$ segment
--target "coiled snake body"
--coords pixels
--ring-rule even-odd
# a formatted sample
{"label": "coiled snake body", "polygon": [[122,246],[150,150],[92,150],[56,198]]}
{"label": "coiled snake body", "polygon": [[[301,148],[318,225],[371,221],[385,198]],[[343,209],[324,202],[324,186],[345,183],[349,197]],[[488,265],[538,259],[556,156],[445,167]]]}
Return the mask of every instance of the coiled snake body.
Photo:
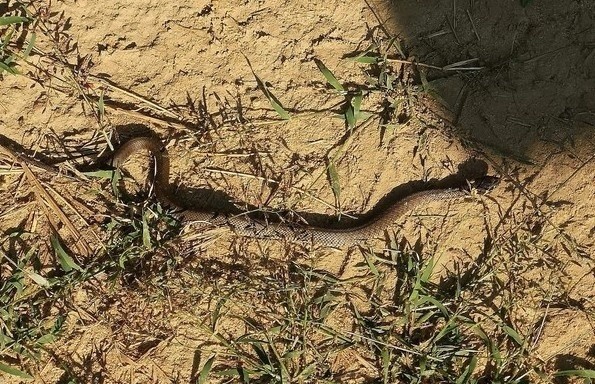
{"label": "coiled snake body", "polygon": [[154,157],[155,167],[153,180],[155,193],[159,202],[175,209],[180,220],[203,223],[209,226],[227,226],[238,235],[248,237],[282,239],[308,245],[318,245],[332,247],[348,247],[362,243],[369,239],[380,237],[391,225],[414,207],[436,201],[443,201],[461,197],[469,194],[472,187],[485,192],[498,182],[496,177],[487,177],[479,181],[475,181],[457,188],[427,190],[411,194],[398,201],[383,212],[350,227],[337,229],[311,226],[281,222],[270,223],[255,219],[243,214],[239,215],[221,214],[200,210],[186,209],[173,198],[169,181],[169,158],[160,141],[154,138],[146,137],[137,137],[128,141],[115,152],[111,159],[111,165],[119,169],[127,159],[136,152],[147,151]]}

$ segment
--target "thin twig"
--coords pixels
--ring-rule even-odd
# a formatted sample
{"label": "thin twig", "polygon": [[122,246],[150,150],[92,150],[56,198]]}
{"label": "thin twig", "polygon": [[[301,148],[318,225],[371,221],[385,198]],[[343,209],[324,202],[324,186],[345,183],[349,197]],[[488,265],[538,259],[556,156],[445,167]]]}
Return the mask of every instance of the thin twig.
{"label": "thin twig", "polygon": [[476,28],[474,21],[468,8],[466,11],[466,12],[472,26],[473,31],[478,41],[480,41],[481,40]]}
{"label": "thin twig", "polygon": [[[25,158],[16,154],[8,148],[0,145],[0,151],[14,161],[19,163],[23,170],[26,177],[32,185],[33,189],[38,201],[44,210],[48,219],[56,231],[59,229],[53,218],[58,217],[71,234],[75,241],[75,244],[80,252],[85,255],[89,255],[91,252],[87,244],[82,241],[82,237],[70,220],[64,213],[49,193],[45,190],[40,182],[28,166],[29,159],[25,159]],[[46,204],[53,212],[53,214],[46,209]]]}
{"label": "thin twig", "polygon": [[141,102],[158,111],[178,120],[182,120],[181,116],[154,102],[149,100],[142,96],[136,94],[112,83],[103,78],[92,75],[88,75],[89,78],[98,82],[111,90],[119,92],[125,95]]}
{"label": "thin twig", "polygon": [[477,58],[471,59],[466,60],[441,67],[433,65],[412,61],[388,58],[384,60],[389,63],[395,63],[404,64],[422,67],[432,69],[443,71],[465,71],[480,70],[485,67],[461,67],[466,63],[474,62],[478,60]]}
{"label": "thin twig", "polygon": [[[277,185],[279,184],[279,181],[259,176],[243,173],[223,170],[211,168],[205,168],[205,172],[215,173],[253,179]],[[289,187],[324,205],[329,208],[334,210],[337,208],[333,205],[315,196],[309,192],[301,188],[294,186]],[[344,213],[342,214],[346,216],[355,219],[355,217]]]}

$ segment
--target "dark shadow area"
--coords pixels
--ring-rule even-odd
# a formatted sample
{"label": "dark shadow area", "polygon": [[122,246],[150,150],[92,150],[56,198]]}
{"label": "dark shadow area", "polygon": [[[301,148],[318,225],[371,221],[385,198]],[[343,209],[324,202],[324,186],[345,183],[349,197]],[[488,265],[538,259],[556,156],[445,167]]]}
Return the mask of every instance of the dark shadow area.
{"label": "dark shadow area", "polygon": [[[17,2],[5,2],[0,5],[0,14],[4,17],[18,16],[19,17],[27,17],[25,9]],[[19,50],[23,49],[26,43],[27,32],[26,23],[11,23],[9,24],[15,28],[16,34],[13,38],[16,46]],[[0,52],[0,62],[3,62],[7,58],[3,56],[10,54],[2,49]],[[0,35],[5,36],[4,31],[9,28],[5,28],[3,23],[0,29]],[[1,45],[4,49],[4,44],[8,44],[9,40],[5,40]]]}
{"label": "dark shadow area", "polygon": [[[213,212],[214,216],[219,214],[236,215],[252,212],[248,216],[257,220],[274,222],[285,221],[306,223],[311,226],[337,229],[341,229],[364,225],[373,221],[382,213],[406,197],[417,192],[436,189],[457,188],[465,189],[470,181],[482,180],[486,175],[488,167],[484,160],[470,159],[459,165],[458,172],[443,179],[421,180],[415,180],[397,186],[374,205],[372,209],[365,213],[353,215],[355,219],[344,216],[339,217],[323,214],[304,212],[287,212],[265,213],[257,207],[241,202],[236,202],[234,198],[225,192],[206,188],[195,188],[183,185],[175,185],[171,179],[169,188],[172,199],[180,207],[170,207]],[[29,151],[13,141],[0,135],[0,144],[10,147],[15,153],[24,155],[28,162],[38,162],[41,167],[56,166],[59,162]],[[117,134],[122,144],[130,138],[144,136],[158,138],[145,126],[141,124],[135,124],[118,127]],[[91,171],[111,169],[110,160],[112,155],[109,151],[96,158],[96,162],[77,166],[79,171]],[[127,192],[123,191],[126,199],[135,200],[144,200],[147,196],[128,196]]]}
{"label": "dark shadow area", "polygon": [[[483,160],[471,159],[460,165],[458,172],[440,180],[423,180],[411,181],[396,187],[378,202],[374,206],[370,211],[356,215],[354,219],[344,216],[340,218],[323,214],[304,212],[285,212],[267,213],[255,206],[242,202],[237,202],[233,197],[222,191],[218,191],[208,188],[198,188],[182,185],[175,185],[170,178],[169,193],[173,202],[184,210],[195,210],[212,212],[214,218],[218,215],[236,215],[245,214],[252,219],[274,223],[282,221],[294,222],[300,221],[311,226],[338,229],[349,228],[364,225],[373,221],[389,208],[408,196],[417,192],[436,189],[457,188],[465,189],[470,181],[481,181],[486,175],[487,165]],[[127,136],[139,137],[135,133]],[[488,176],[487,180],[496,181]],[[104,159],[103,164],[108,163]]]}
{"label": "dark shadow area", "polygon": [[[595,360],[582,358],[568,354],[560,354],[555,357],[554,361],[554,365],[557,371],[578,370],[595,370]],[[566,377],[562,376],[554,378],[554,383],[559,384],[564,384],[571,383],[571,377]]]}
{"label": "dark shadow area", "polygon": [[383,2],[377,0],[369,4],[390,34],[399,38],[406,57],[398,58],[443,68],[449,65],[469,60],[463,67],[482,67],[477,70],[440,70],[419,66],[414,69],[424,71],[430,86],[437,94],[437,108],[446,108],[451,112],[453,122],[460,130],[461,136],[481,147],[506,157],[529,161],[542,159],[547,148],[567,148],[578,144],[580,139],[593,140],[595,133],[595,4],[591,1],[534,0],[524,7],[517,1],[472,0],[468,1],[395,0]]}
{"label": "dark shadow area", "polygon": [[63,369],[63,373],[57,381],[58,384],[65,384],[75,382],[84,382],[101,384],[106,382],[106,356],[106,352],[103,347],[105,343],[101,342],[87,355],[82,357],[82,361],[78,362],[74,356],[70,358],[63,358],[57,354],[51,351],[48,352],[56,362],[59,367]]}

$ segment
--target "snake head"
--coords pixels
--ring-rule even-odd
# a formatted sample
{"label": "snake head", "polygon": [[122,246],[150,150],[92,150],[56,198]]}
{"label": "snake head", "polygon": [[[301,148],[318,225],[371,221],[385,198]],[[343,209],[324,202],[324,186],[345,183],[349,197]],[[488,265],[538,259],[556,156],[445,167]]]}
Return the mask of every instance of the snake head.
{"label": "snake head", "polygon": [[500,178],[496,176],[492,176],[486,175],[486,176],[470,181],[468,186],[469,190],[474,190],[481,194],[486,194],[493,190],[500,182]]}

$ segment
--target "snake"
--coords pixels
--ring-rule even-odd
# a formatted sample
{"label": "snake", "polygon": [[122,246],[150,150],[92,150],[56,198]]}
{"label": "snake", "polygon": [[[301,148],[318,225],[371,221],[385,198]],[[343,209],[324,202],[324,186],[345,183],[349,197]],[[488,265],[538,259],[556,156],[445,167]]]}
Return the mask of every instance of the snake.
{"label": "snake", "polygon": [[386,209],[366,219],[357,220],[348,227],[337,228],[308,225],[280,220],[270,221],[252,217],[245,212],[238,214],[221,213],[208,210],[187,208],[176,200],[169,179],[169,155],[161,141],[154,137],[135,137],[125,142],[111,156],[110,165],[117,169],[121,169],[126,160],[135,153],[148,152],[153,157],[154,165],[152,176],[152,181],[156,199],[159,203],[172,209],[174,216],[183,223],[194,222],[200,226],[227,227],[236,235],[260,239],[277,239],[299,244],[337,248],[349,247],[365,243],[371,239],[381,237],[388,228],[413,209],[434,202],[442,202],[468,196],[473,190],[486,194],[497,184],[499,179],[493,176],[486,176],[466,182],[455,188],[429,189],[409,194],[395,202]]}

